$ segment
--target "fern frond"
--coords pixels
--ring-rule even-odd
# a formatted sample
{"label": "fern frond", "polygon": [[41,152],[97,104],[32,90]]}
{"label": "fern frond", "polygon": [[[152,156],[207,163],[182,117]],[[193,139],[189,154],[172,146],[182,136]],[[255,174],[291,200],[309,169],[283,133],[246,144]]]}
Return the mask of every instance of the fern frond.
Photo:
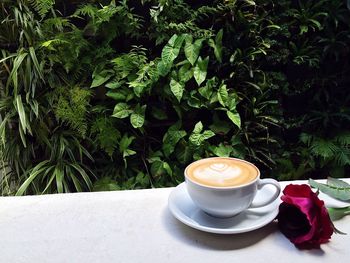
{"label": "fern frond", "polygon": [[319,138],[315,138],[315,139],[311,144],[310,149],[312,154],[316,156],[320,156],[324,158],[328,158],[333,157],[336,151],[337,151],[337,147],[332,141],[326,140]]}
{"label": "fern frond", "polygon": [[73,87],[67,94],[67,89],[63,89],[58,91],[58,99],[57,104],[54,111],[57,119],[62,122],[68,124],[70,128],[76,131],[84,138],[87,130],[87,120],[86,122],[87,109],[89,105],[89,101],[91,96],[91,91],[77,87]]}
{"label": "fern frond", "polygon": [[341,166],[348,165],[350,165],[350,149],[343,148],[339,148],[339,149],[336,154],[335,158],[337,163]]}
{"label": "fern frond", "polygon": [[38,12],[41,17],[44,17],[50,9],[54,6],[55,2],[55,0],[29,0],[29,1],[36,11],[37,12]]}
{"label": "fern frond", "polygon": [[347,133],[343,133],[338,135],[333,139],[341,145],[345,146],[349,146],[350,144],[350,134],[348,131]]}

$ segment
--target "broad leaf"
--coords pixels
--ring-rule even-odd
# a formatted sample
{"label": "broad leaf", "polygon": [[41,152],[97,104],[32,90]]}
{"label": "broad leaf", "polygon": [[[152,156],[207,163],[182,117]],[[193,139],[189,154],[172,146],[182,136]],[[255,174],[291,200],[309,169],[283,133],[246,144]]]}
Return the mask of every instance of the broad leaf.
{"label": "broad leaf", "polygon": [[225,145],[222,143],[221,142],[219,146],[213,146],[212,149],[213,153],[217,156],[222,157],[229,157],[233,150],[233,147],[230,145]]}
{"label": "broad leaf", "polygon": [[192,65],[194,65],[199,55],[200,50],[202,45],[203,39],[197,39],[193,44],[192,41],[192,37],[191,34],[189,38],[188,36],[185,40],[185,45],[184,49],[185,55],[187,59],[191,64]]}
{"label": "broad leaf", "polygon": [[158,70],[161,75],[164,75],[161,73],[164,73],[164,69],[168,69],[179,54],[180,49],[183,41],[184,39],[184,35],[178,36],[176,34],[172,36],[173,37],[169,40],[168,44],[166,44],[162,51],[161,56],[164,67],[160,72],[159,63],[158,66]]}
{"label": "broad leaf", "polygon": [[119,91],[115,91],[111,90],[112,91],[108,91],[106,94],[106,96],[111,98],[117,101],[125,101],[126,97],[126,96]]}
{"label": "broad leaf", "polygon": [[195,66],[194,71],[194,77],[199,87],[205,80],[207,75],[207,70],[209,59],[209,57],[206,57],[203,61],[201,57],[199,57]]}
{"label": "broad leaf", "polygon": [[114,108],[112,116],[118,118],[125,118],[129,116],[132,112],[132,110],[130,110],[130,108],[128,104],[122,102],[117,104],[116,104]]}
{"label": "broad leaf", "polygon": [[241,120],[240,116],[238,112],[235,112],[227,111],[227,115],[232,122],[239,128],[241,128]]}
{"label": "broad leaf", "polygon": [[179,102],[180,102],[183,95],[184,87],[184,85],[180,83],[173,79],[171,79],[170,86],[170,88],[172,92]]}
{"label": "broad leaf", "polygon": [[193,68],[189,68],[192,66],[188,63],[186,63],[180,68],[178,72],[179,80],[183,83],[185,83],[190,80],[193,76]]}
{"label": "broad leaf", "polygon": [[168,64],[164,63],[166,62],[160,61],[157,65],[157,70],[159,74],[160,75],[164,77],[169,73],[172,65],[172,63]]}
{"label": "broad leaf", "polygon": [[346,188],[350,188],[350,184],[349,184],[346,182],[335,178],[329,177],[327,179],[327,185],[335,187]]}
{"label": "broad leaf", "polygon": [[162,146],[164,154],[168,157],[174,150],[177,144],[182,138],[186,136],[186,131],[182,130],[178,130],[172,131],[174,130],[168,130],[168,132],[164,135],[163,140],[163,146]]}
{"label": "broad leaf", "polygon": [[145,119],[145,113],[146,105],[143,105],[141,108],[140,105],[137,105],[134,110],[133,112],[130,116],[130,121],[133,127],[135,128],[139,128],[143,126]]}
{"label": "broad leaf", "polygon": [[350,199],[350,189],[349,187],[343,188],[345,187],[336,187],[325,184],[319,183],[311,179],[309,179],[309,184],[313,187],[319,189],[319,191],[320,191],[334,198],[344,201],[349,201]]}
{"label": "broad leaf", "polygon": [[98,74],[94,74],[92,83],[90,87],[91,88],[97,87],[103,84],[109,80],[112,76],[112,73],[113,72],[105,70],[107,71],[103,71]]}

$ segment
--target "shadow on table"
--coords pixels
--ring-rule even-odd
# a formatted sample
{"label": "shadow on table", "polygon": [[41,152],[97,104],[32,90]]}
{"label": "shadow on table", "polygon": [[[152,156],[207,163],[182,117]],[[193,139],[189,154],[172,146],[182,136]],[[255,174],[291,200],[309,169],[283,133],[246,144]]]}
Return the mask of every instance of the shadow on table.
{"label": "shadow on table", "polygon": [[190,227],[182,223],[174,217],[168,209],[164,209],[162,217],[162,223],[164,227],[169,233],[172,236],[182,242],[193,246],[216,250],[236,250],[251,246],[259,242],[268,236],[272,233],[277,230],[277,225],[273,222],[262,228],[257,230],[252,231],[247,233],[237,234],[217,234],[209,233],[197,230]]}

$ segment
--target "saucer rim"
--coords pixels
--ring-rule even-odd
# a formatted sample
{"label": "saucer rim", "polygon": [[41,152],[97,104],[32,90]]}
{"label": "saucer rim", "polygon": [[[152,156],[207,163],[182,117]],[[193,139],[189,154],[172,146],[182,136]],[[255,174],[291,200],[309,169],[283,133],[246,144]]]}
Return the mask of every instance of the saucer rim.
{"label": "saucer rim", "polygon": [[281,203],[278,198],[273,202],[269,205],[276,203],[276,209],[271,209],[271,210],[266,217],[266,220],[257,224],[246,227],[234,228],[236,227],[223,229],[219,228],[211,227],[200,225],[200,223],[190,218],[180,210],[173,200],[177,191],[187,191],[185,185],[185,181],[174,188],[169,195],[168,200],[168,207],[173,216],[181,222],[186,225],[192,228],[202,231],[210,233],[221,234],[237,234],[244,233],[256,230],[265,226],[274,220],[278,214],[278,207],[277,203]]}

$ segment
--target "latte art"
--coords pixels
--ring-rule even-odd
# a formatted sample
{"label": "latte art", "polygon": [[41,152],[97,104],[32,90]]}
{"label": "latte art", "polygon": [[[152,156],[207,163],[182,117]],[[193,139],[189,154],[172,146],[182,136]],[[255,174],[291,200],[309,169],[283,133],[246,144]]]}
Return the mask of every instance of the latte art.
{"label": "latte art", "polygon": [[258,169],[253,165],[247,162],[241,160],[230,158],[208,158],[193,163],[186,169],[186,173],[189,178],[194,181],[201,184],[210,186],[219,187],[239,186],[250,182],[254,180],[258,175]]}

